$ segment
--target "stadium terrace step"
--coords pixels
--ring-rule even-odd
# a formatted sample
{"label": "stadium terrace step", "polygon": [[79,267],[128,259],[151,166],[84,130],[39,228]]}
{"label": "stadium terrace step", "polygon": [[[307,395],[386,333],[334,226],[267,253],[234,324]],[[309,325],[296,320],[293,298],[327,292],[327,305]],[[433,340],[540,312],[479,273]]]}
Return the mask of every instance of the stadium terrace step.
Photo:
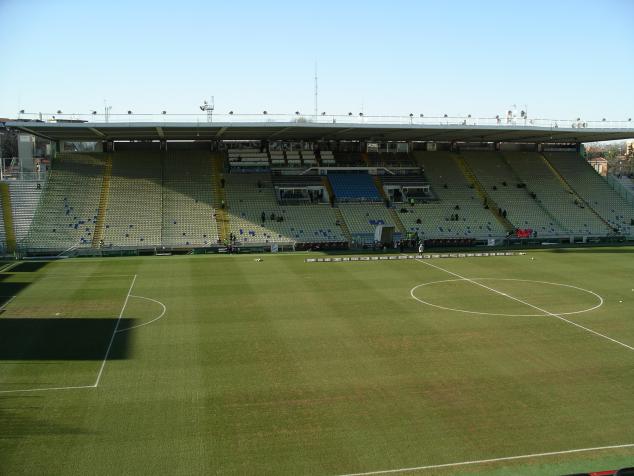
{"label": "stadium terrace step", "polygon": [[464,159],[460,156],[454,155],[453,157],[465,177],[478,193],[482,200],[482,203],[491,210],[497,221],[503,226],[507,233],[513,232],[516,227],[500,213],[495,213],[495,210],[499,210],[501,209],[495,200],[492,199]]}
{"label": "stadium terrace step", "polygon": [[539,157],[548,168],[561,185],[570,195],[574,197],[575,203],[581,205],[596,217],[605,226],[601,230],[603,233],[611,231],[611,224],[606,220],[580,196],[575,191],[570,185],[563,175],[553,166],[544,154],[539,154]]}
{"label": "stadium terrace step", "polygon": [[634,206],[621,197],[593,168],[575,152],[548,152],[543,155],[579,196],[593,210],[605,221],[613,232],[627,236],[634,236]]}

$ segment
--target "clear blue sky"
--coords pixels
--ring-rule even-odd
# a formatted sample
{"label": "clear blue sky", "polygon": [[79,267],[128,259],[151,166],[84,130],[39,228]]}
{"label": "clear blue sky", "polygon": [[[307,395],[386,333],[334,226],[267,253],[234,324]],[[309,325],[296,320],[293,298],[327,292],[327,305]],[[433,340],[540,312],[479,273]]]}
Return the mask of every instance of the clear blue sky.
{"label": "clear blue sky", "polygon": [[196,113],[203,99],[215,95],[217,112],[257,113],[263,110],[280,113],[313,110],[313,67],[318,62],[320,110],[330,113],[364,112],[368,114],[414,114],[491,116],[504,113],[511,104],[527,105],[531,117],[621,120],[634,116],[634,0],[561,1],[557,0],[453,1],[237,1],[0,0],[0,29],[2,41],[2,59],[0,63],[0,116],[15,116],[18,110],[86,113],[92,109],[102,110],[104,98],[113,106],[113,112],[158,113],[165,108],[168,112]]}

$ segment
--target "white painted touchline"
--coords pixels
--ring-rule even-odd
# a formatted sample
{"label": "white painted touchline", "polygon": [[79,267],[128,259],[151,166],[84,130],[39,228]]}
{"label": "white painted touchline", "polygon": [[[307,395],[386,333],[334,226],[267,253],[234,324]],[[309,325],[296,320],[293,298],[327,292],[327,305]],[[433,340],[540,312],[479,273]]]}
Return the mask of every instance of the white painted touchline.
{"label": "white painted touchline", "polygon": [[461,466],[482,464],[542,457],[577,453],[612,449],[627,448],[634,447],[634,443],[626,444],[587,448],[558,451],[523,455],[488,459],[451,463],[404,468],[345,474],[340,476],[364,476],[395,473],[400,473],[424,470],[446,468]]}

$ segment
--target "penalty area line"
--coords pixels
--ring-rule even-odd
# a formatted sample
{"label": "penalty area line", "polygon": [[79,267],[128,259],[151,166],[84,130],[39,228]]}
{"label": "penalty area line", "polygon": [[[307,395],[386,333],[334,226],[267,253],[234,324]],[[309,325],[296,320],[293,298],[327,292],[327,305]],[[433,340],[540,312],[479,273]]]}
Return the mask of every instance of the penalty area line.
{"label": "penalty area line", "polygon": [[415,260],[420,263],[439,270],[486,289],[500,295],[530,307],[548,316],[550,316],[577,327],[588,332],[617,344],[628,349],[629,350],[634,351],[634,347],[629,345],[577,323],[525,301],[476,281],[465,277],[441,267],[422,260]]}
{"label": "penalty area line", "polygon": [[455,467],[462,466],[501,462],[543,457],[605,450],[615,449],[630,448],[634,447],[634,443],[625,444],[567,450],[532,454],[504,457],[470,461],[451,463],[432,465],[413,467],[394,469],[345,474],[340,476],[366,476],[384,474],[402,473],[415,471]]}

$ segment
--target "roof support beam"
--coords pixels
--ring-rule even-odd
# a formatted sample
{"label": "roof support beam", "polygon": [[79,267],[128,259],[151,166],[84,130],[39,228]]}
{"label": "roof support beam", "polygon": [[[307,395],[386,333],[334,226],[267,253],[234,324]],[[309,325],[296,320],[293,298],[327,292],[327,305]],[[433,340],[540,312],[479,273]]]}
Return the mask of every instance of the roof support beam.
{"label": "roof support beam", "polygon": [[52,142],[54,142],[57,140],[39,132],[37,132],[29,128],[22,126],[18,126],[17,128],[22,131],[37,136],[44,138]]}
{"label": "roof support beam", "polygon": [[215,133],[214,139],[220,139],[224,133],[228,128],[227,126],[223,126],[225,127],[221,127],[216,134]]}
{"label": "roof support beam", "polygon": [[285,127],[269,135],[267,139],[269,140],[273,138],[281,135],[293,127]]}
{"label": "roof support beam", "polygon": [[102,138],[105,138],[106,136],[105,134],[98,130],[94,128],[88,128],[88,130],[89,130],[97,135]]}

